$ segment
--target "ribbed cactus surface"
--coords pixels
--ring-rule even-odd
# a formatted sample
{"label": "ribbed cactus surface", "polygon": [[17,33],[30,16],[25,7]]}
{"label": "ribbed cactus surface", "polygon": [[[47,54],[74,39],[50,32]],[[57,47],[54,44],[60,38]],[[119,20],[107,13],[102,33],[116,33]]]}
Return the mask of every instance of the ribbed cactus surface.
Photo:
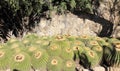
{"label": "ribbed cactus surface", "polygon": [[73,36],[67,35],[49,36],[44,36],[40,37],[35,34],[28,34],[30,35],[26,35],[22,40],[19,40],[15,38],[11,38],[7,43],[1,44],[0,45],[0,71],[4,71],[8,69],[9,69],[12,71],[15,69],[17,70],[24,71],[30,71],[31,69],[35,70],[46,71],[74,71],[76,70],[76,66],[75,61],[78,60],[79,60],[79,64],[84,67],[89,69],[92,68],[96,66],[103,65],[116,67],[120,67],[120,40],[119,40],[115,38],[108,38],[106,39],[98,37],[86,36],[87,35],[81,36]]}

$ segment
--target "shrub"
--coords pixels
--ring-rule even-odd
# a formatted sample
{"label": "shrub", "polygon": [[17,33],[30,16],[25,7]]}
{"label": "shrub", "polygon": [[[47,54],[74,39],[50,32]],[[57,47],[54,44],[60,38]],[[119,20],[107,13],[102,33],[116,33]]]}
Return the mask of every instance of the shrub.
{"label": "shrub", "polygon": [[3,32],[1,36],[2,37],[4,37],[7,41],[8,32],[12,32],[12,34],[13,34],[17,37],[19,37],[23,35],[23,32],[27,32],[33,29],[37,24],[40,20],[41,16],[42,17],[49,19],[51,18],[51,12],[54,11],[58,14],[64,14],[68,11],[72,11],[70,12],[77,11],[84,11],[88,12],[92,10],[91,5],[91,4],[90,0],[0,0],[0,17],[1,15],[0,19],[1,23],[0,24],[2,24],[4,28],[1,29]]}

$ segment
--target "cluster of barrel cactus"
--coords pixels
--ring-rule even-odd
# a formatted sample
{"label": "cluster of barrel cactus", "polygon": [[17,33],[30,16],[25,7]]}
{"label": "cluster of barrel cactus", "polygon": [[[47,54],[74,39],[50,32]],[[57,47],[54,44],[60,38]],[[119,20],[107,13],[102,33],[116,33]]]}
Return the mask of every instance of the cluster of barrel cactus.
{"label": "cluster of barrel cactus", "polygon": [[104,38],[89,36],[72,36],[68,35],[46,36],[38,36],[35,34],[28,34],[30,35],[26,35],[23,39],[20,40],[12,38],[6,43],[0,45],[0,71],[6,71],[4,70],[9,69],[12,71],[15,69],[21,71],[29,71],[33,70],[46,71],[76,71],[76,65],[75,61],[78,60],[81,66],[85,67],[86,68],[92,68],[99,65],[104,65],[116,67],[120,67],[120,40],[119,40],[115,38]]}

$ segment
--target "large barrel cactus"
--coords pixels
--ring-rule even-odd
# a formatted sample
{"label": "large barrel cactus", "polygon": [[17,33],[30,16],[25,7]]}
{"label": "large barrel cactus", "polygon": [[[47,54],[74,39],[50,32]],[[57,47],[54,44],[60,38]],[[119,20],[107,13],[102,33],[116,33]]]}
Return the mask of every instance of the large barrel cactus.
{"label": "large barrel cactus", "polygon": [[84,35],[85,36],[72,36],[68,35],[48,36],[40,36],[40,37],[35,34],[27,34],[23,39],[19,40],[15,38],[11,38],[7,43],[4,43],[0,44],[0,71],[4,71],[8,69],[13,70],[28,71],[32,70],[39,71],[74,71],[78,70],[78,68],[76,64],[76,62],[78,62],[77,65],[78,64],[84,68],[91,69],[98,66],[103,66],[119,68],[120,66],[120,40],[119,40],[115,38],[104,38],[88,36]]}

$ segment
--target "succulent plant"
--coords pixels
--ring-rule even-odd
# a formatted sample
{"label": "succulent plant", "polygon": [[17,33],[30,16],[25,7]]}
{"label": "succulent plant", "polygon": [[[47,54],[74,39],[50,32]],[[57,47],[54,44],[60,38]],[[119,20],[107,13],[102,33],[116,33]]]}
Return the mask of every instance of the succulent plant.
{"label": "succulent plant", "polygon": [[76,40],[77,36],[65,35],[64,36],[69,40],[67,41],[72,41]]}
{"label": "succulent plant", "polygon": [[10,38],[7,43],[8,45],[18,41],[16,38]]}
{"label": "succulent plant", "polygon": [[60,56],[61,56],[61,58],[66,60],[67,59],[73,59],[74,57],[74,53],[71,47],[64,47],[63,49],[62,47],[62,52]]}
{"label": "succulent plant", "polygon": [[48,60],[47,67],[48,71],[62,71],[63,64],[63,60],[59,57],[57,56],[53,57],[55,56],[49,58],[51,59]]}
{"label": "succulent plant", "polygon": [[114,57],[112,56],[114,56],[116,51],[114,47],[109,43],[108,43],[104,46],[103,51],[103,57],[105,62],[107,66],[109,66],[113,64],[112,61],[113,59],[114,61]]}
{"label": "succulent plant", "polygon": [[37,45],[32,45],[25,47],[26,48],[26,52],[30,55],[32,55],[34,51],[35,51],[40,47]]}
{"label": "succulent plant", "polygon": [[110,43],[120,42],[120,40],[119,40],[115,38],[110,38],[106,41]]}
{"label": "succulent plant", "polygon": [[15,52],[26,51],[27,48],[25,48],[25,44],[24,46],[20,41],[16,41],[18,42],[15,42],[11,44],[7,45],[7,48],[10,50]]}
{"label": "succulent plant", "polygon": [[18,48],[23,46],[23,45],[20,41],[16,40],[11,41],[13,42],[7,42],[4,47],[8,48],[9,49],[13,49]]}
{"label": "succulent plant", "polygon": [[20,46],[24,46],[23,45],[19,40],[17,40],[13,42],[7,42],[6,44],[8,48],[16,48]]}
{"label": "succulent plant", "polygon": [[34,69],[39,70],[39,69],[43,71],[44,70],[46,70],[46,65],[48,61],[49,57],[49,56],[46,51],[46,50],[40,48],[36,50],[35,50],[32,55],[31,58],[31,62]]}
{"label": "succulent plant", "polygon": [[88,47],[84,47],[84,49],[85,51],[81,54],[80,59],[81,57],[81,62],[84,67],[87,68],[95,67],[95,66],[99,65],[99,57],[96,52],[92,50]]}
{"label": "succulent plant", "polygon": [[86,46],[85,45],[82,41],[78,40],[75,40],[71,43],[74,45],[78,45],[82,47]]}
{"label": "succulent plant", "polygon": [[10,63],[10,58],[12,55],[12,51],[10,51],[7,49],[5,49],[1,48],[0,51],[0,71],[4,70],[2,71],[5,71],[8,67],[9,69],[10,64],[9,61]]}
{"label": "succulent plant", "polygon": [[4,49],[8,48],[7,44],[5,43],[1,44],[0,45],[0,49]]}
{"label": "succulent plant", "polygon": [[66,47],[70,47],[71,45],[70,46],[71,43],[67,40],[65,40],[60,43],[58,43],[62,49]]}
{"label": "succulent plant", "polygon": [[111,64],[112,62],[111,66],[114,67],[120,67],[120,52],[119,54],[120,50],[117,50],[115,55],[114,55],[112,60],[111,58]]}
{"label": "succulent plant", "polygon": [[[73,63],[78,60],[82,66],[89,69],[98,65],[103,65],[103,64],[107,66],[120,67],[120,40],[119,40],[115,38],[104,38],[88,36],[85,35],[77,37],[78,36],[62,35],[54,36],[50,37],[44,36],[39,37],[35,34],[30,34],[26,36],[22,40],[18,40],[14,38],[8,40],[10,41],[6,42],[8,43],[0,44],[0,71],[3,70],[3,71],[10,67],[11,70],[16,69],[22,71],[28,71],[32,68],[36,70],[45,71],[75,71],[75,63]],[[75,61],[73,61],[74,59]]]}
{"label": "succulent plant", "polygon": [[23,38],[22,43],[27,46],[28,46],[35,43],[35,41],[39,39],[38,35],[36,34],[29,34],[27,35]]}
{"label": "succulent plant", "polygon": [[75,68],[75,62],[72,60],[64,60],[63,63],[63,71],[76,71]]}
{"label": "succulent plant", "polygon": [[103,56],[103,47],[102,47],[98,45],[99,46],[95,46],[91,48],[91,49],[97,53],[99,60],[99,64],[101,64]]}
{"label": "succulent plant", "polygon": [[32,41],[27,38],[28,39],[23,39],[22,42],[25,46],[30,46],[32,42]]}
{"label": "succulent plant", "polygon": [[86,45],[85,43],[86,46],[92,48],[90,47],[98,46],[100,44],[95,40],[90,40],[86,41]]}
{"label": "succulent plant", "polygon": [[[115,38],[111,38],[107,40],[110,45],[111,43],[111,48],[109,48],[109,53],[110,51],[112,52],[105,55],[108,56],[106,60],[107,61],[108,60],[110,64],[108,64],[114,67],[120,67],[120,57],[119,59],[120,53],[120,40],[119,40]],[[109,61],[108,59],[109,57]],[[110,54],[111,54],[111,55],[110,56]],[[111,59],[110,60],[110,58],[111,58]]]}
{"label": "succulent plant", "polygon": [[59,44],[55,42],[51,42],[47,49],[46,49],[49,55],[52,56],[59,56],[60,55],[62,51],[61,52],[61,48]]}
{"label": "succulent plant", "polygon": [[18,52],[20,53],[16,53],[11,57],[10,64],[10,69],[12,70],[17,69],[15,70],[26,71],[30,71],[31,67],[31,62],[30,57],[27,53],[23,52]]}
{"label": "succulent plant", "polygon": [[47,41],[51,41],[52,40],[51,36],[40,36],[39,39],[46,40]]}
{"label": "succulent plant", "polygon": [[39,36],[38,35],[33,33],[30,33],[28,34],[23,38],[27,39],[27,38],[31,40],[35,40],[39,38]]}
{"label": "succulent plant", "polygon": [[85,43],[85,45],[87,41],[92,39],[90,38],[92,37],[85,35],[81,35],[83,36],[79,36],[79,38],[76,38],[79,40]]}
{"label": "succulent plant", "polygon": [[47,47],[50,43],[50,38],[48,37],[42,37],[44,36],[40,37],[33,42],[32,43],[32,44],[39,45],[42,47]]}
{"label": "succulent plant", "polygon": [[113,61],[113,67],[120,67],[120,41],[116,41],[118,42],[114,42],[114,44],[113,44],[116,50],[116,52],[114,56],[112,57],[115,58],[111,61]]}
{"label": "succulent plant", "polygon": [[80,56],[83,51],[84,51],[83,46],[77,45],[72,45],[72,47],[74,54],[74,58],[76,59],[80,59]]}
{"label": "succulent plant", "polygon": [[42,40],[41,44],[39,44],[41,48],[46,49],[47,49],[50,44],[50,41],[48,40]]}
{"label": "succulent plant", "polygon": [[94,39],[98,42],[100,46],[104,46],[107,42],[106,43],[105,39],[98,37],[94,37]]}
{"label": "succulent plant", "polygon": [[61,41],[66,40],[66,37],[65,37],[61,35],[57,35],[56,37],[55,35],[55,40],[57,41]]}
{"label": "succulent plant", "polygon": [[78,40],[73,40],[75,41],[71,41],[70,44],[69,44],[74,53],[74,57],[75,59],[79,59],[79,56],[83,50],[82,47],[85,47],[85,45],[82,41]]}

